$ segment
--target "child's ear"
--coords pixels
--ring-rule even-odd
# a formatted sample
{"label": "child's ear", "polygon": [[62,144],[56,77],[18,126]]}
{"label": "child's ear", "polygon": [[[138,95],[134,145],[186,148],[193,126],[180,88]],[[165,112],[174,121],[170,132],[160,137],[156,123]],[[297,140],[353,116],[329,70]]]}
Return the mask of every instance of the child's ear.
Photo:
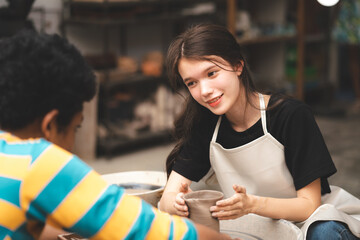
{"label": "child's ear", "polygon": [[49,141],[51,141],[55,135],[53,134],[57,134],[57,129],[58,131],[56,120],[59,112],[57,109],[53,109],[44,116],[41,123],[41,130],[45,139],[46,139]]}
{"label": "child's ear", "polygon": [[238,76],[240,76],[243,70],[244,62],[245,61],[240,61],[240,62],[235,68],[235,70]]}

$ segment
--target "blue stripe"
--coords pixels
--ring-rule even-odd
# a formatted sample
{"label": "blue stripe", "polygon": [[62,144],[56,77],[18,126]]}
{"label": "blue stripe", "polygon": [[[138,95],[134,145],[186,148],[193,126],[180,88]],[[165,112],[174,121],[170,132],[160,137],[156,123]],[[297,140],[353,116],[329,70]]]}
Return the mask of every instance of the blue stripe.
{"label": "blue stripe", "polygon": [[0,184],[1,188],[0,195],[0,199],[3,199],[19,207],[20,207],[19,193],[20,189],[21,181],[9,178],[1,177],[0,175]]}
{"label": "blue stripe", "polygon": [[185,221],[187,225],[188,229],[187,233],[186,234],[183,239],[186,240],[193,240],[198,239],[198,237],[196,229],[193,223],[188,219],[184,218]]}
{"label": "blue stripe", "polygon": [[26,156],[31,155],[33,162],[48,146],[52,144],[43,139],[38,139],[40,140],[32,141],[25,141],[14,144],[9,144],[3,140],[0,140],[1,152],[5,154],[14,155]]}
{"label": "blue stripe", "polygon": [[129,233],[125,239],[145,239],[146,236],[151,227],[151,225],[155,217],[155,215],[152,209],[152,206],[142,200],[142,208],[140,214],[137,219],[135,223]]}
{"label": "blue stripe", "polygon": [[[84,237],[90,237],[94,235],[101,229],[103,225],[111,216],[117,205],[124,193],[123,189],[118,187],[115,185],[110,185],[103,194],[93,206],[74,226],[69,229],[70,232],[76,232]],[[121,223],[118,225],[121,226]]]}
{"label": "blue stripe", "polygon": [[35,217],[40,220],[45,221],[46,215],[53,212],[54,210],[63,200],[71,191],[86,175],[91,169],[90,167],[80,160],[75,156],[60,170],[60,171],[43,190],[32,202],[29,207],[29,214]]}
{"label": "blue stripe", "polygon": [[4,228],[6,227],[0,225],[0,239],[4,239],[7,235],[11,235],[12,232],[7,228]]}
{"label": "blue stripe", "polygon": [[1,152],[5,154],[14,155],[19,155],[24,156],[29,155],[30,151],[31,153],[31,149],[33,146],[33,144],[25,143],[13,144],[9,144],[4,140],[0,140]]}
{"label": "blue stripe", "polygon": [[171,240],[173,240],[174,236],[174,225],[173,227],[174,223],[172,218],[171,220],[170,230],[169,237],[168,239]]}
{"label": "blue stripe", "polygon": [[33,147],[31,152],[32,160],[31,164],[35,163],[34,162],[43,152],[45,150],[51,145],[53,145],[53,144],[49,142],[44,139],[40,139],[40,141],[36,143],[33,143]]}

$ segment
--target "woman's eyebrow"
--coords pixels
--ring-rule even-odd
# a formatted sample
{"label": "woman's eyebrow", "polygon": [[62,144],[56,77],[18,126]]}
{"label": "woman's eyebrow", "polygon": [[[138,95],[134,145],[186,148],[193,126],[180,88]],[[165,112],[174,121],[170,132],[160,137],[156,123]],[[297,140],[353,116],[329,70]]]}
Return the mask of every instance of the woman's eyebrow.
{"label": "woman's eyebrow", "polygon": [[184,84],[185,83],[193,78],[189,77],[184,79],[183,80]]}

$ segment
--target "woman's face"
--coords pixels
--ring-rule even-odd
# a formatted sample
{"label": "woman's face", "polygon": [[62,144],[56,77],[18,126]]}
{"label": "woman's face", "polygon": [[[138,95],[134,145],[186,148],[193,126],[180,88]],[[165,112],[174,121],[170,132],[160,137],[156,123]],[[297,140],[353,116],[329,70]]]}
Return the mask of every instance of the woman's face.
{"label": "woman's face", "polygon": [[214,61],[203,60],[199,60],[184,58],[180,59],[178,67],[179,72],[185,84],[189,90],[192,96],[198,103],[207,108],[216,115],[222,115],[230,111],[238,100],[239,99],[241,86],[240,85],[239,77],[242,71],[242,67],[241,65],[236,69],[223,59],[215,56],[208,56]]}

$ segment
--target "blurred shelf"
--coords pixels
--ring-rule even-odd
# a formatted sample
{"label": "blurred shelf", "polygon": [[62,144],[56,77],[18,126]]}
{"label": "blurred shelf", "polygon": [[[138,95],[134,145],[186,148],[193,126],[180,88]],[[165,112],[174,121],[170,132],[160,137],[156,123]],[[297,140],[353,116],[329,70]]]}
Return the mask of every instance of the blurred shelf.
{"label": "blurred shelf", "polygon": [[260,44],[273,43],[291,41],[295,41],[296,39],[296,35],[294,34],[290,34],[292,35],[282,35],[266,36],[262,36],[251,38],[238,38],[237,40],[240,45],[253,45]]}
{"label": "blurred shelf", "polygon": [[[289,42],[294,42],[298,39],[296,34],[290,34],[288,35],[280,35],[264,36],[260,36],[252,38],[237,38],[238,43],[241,45],[249,45],[266,44],[270,43]],[[316,43],[321,42],[326,40],[326,38],[325,34],[309,34],[305,36],[305,42],[308,43]]]}
{"label": "blurred shelf", "polygon": [[[195,0],[197,1],[191,0],[69,0],[65,2],[72,4],[72,5],[87,6],[92,6],[99,7],[104,6],[102,7],[109,6],[137,6],[140,4],[145,5],[162,4],[173,5],[177,5],[181,4],[182,5],[192,3],[200,3],[209,2],[209,0]],[[223,0],[218,0],[216,1],[220,2]],[[214,0],[210,1],[214,3]]]}
{"label": "blurred shelf", "polygon": [[308,43],[318,43],[322,42],[327,41],[327,38],[325,34],[324,33],[320,33],[318,34],[309,34],[305,35],[305,42]]}
{"label": "blurred shelf", "polygon": [[104,90],[109,90],[113,88],[118,86],[129,85],[134,85],[150,83],[165,83],[167,82],[167,78],[165,75],[161,76],[148,76],[144,75],[141,73],[131,73],[115,74],[110,71],[102,70],[104,71],[97,71],[97,74],[101,83],[101,85],[106,89]]}
{"label": "blurred shelf", "polygon": [[115,154],[120,152],[124,153],[126,151],[131,151],[139,147],[150,146],[161,143],[167,143],[171,142],[172,137],[171,130],[163,130],[155,132],[148,131],[150,132],[143,132],[138,134],[133,138],[122,136],[115,136],[104,138],[98,139],[98,151],[100,155],[110,155]]}
{"label": "blurred shelf", "polygon": [[[106,26],[117,26],[122,25],[148,22],[153,23],[164,21],[178,21],[185,20],[187,21],[198,18],[214,18],[218,14],[216,11],[216,5],[221,4],[225,4],[220,0],[199,0],[195,1],[189,0],[134,0],[136,1],[106,0],[102,1],[98,0],[90,0],[78,1],[64,0],[64,8],[68,14],[64,14],[62,24],[65,25],[71,25]],[[203,3],[215,4],[214,10],[209,12],[204,12],[192,14],[185,14],[180,12],[190,6],[195,6]]]}
{"label": "blurred shelf", "polygon": [[167,15],[141,16],[130,17],[116,20],[116,19],[89,18],[81,17],[72,17],[68,19],[64,19],[62,23],[64,25],[85,25],[89,27],[93,26],[96,27],[105,27],[103,26],[110,27],[116,27],[122,25],[128,25],[140,23],[153,23],[167,21],[181,21],[183,20],[190,21],[202,18],[212,18],[216,20],[216,17],[212,14],[208,14],[190,15],[183,15],[179,14]]}

